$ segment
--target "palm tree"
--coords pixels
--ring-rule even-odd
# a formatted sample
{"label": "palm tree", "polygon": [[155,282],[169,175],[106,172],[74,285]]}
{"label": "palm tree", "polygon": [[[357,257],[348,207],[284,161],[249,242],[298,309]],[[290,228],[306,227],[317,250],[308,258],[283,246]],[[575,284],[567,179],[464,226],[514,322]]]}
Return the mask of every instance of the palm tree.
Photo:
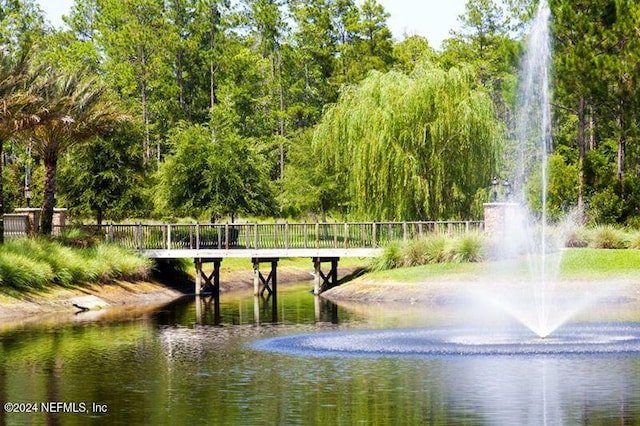
{"label": "palm tree", "polygon": [[3,210],[4,202],[2,172],[3,161],[2,160],[3,146],[6,141],[38,122],[40,118],[36,112],[36,98],[28,92],[27,88],[36,78],[43,68],[36,68],[30,71],[30,50],[25,50],[17,58],[5,52],[0,53],[0,243],[4,241],[4,231]]}
{"label": "palm tree", "polygon": [[46,107],[39,122],[35,124],[30,132],[33,147],[39,154],[44,164],[45,169],[43,202],[40,225],[40,234],[50,235],[52,230],[53,212],[55,205],[57,166],[59,156],[70,147],[110,131],[118,123],[128,118],[119,106],[108,98],[107,87],[93,78],[86,77],[83,73],[70,74],[50,73],[36,88],[39,97]]}

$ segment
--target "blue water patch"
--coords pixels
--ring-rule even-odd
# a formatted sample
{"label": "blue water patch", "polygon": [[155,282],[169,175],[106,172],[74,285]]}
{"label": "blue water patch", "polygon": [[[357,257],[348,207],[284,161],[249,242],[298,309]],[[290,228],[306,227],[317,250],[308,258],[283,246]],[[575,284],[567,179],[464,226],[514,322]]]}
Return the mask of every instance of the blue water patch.
{"label": "blue water patch", "polygon": [[554,334],[543,339],[536,336],[524,328],[515,328],[494,330],[452,327],[384,330],[326,332],[277,337],[254,342],[251,347],[257,350],[305,356],[386,357],[491,356],[515,356],[625,354],[640,353],[640,325],[633,323],[616,324],[604,323],[567,325],[558,330]]}

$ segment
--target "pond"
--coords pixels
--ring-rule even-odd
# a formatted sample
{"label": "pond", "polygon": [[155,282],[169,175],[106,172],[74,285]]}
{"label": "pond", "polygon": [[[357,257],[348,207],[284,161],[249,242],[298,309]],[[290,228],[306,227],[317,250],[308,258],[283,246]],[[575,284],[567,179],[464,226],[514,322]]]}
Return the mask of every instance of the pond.
{"label": "pond", "polygon": [[[211,301],[186,298],[151,312],[126,314],[107,320],[82,321],[28,325],[4,331],[0,336],[0,424],[12,425],[163,424],[217,424],[224,425],[361,424],[365,425],[420,424],[510,425],[515,424],[635,424],[640,422],[640,356],[637,352],[524,354],[431,354],[427,356],[349,355],[264,349],[261,344],[300,335],[322,338],[329,336],[359,336],[372,334],[380,345],[385,346],[384,330],[438,332],[450,326],[448,308],[435,312],[415,304],[398,311],[377,305],[366,307],[338,306],[309,294],[310,284],[281,286],[275,308],[271,300],[254,299],[250,294],[222,294],[218,315]],[[637,325],[624,324],[629,333],[636,333]]]}

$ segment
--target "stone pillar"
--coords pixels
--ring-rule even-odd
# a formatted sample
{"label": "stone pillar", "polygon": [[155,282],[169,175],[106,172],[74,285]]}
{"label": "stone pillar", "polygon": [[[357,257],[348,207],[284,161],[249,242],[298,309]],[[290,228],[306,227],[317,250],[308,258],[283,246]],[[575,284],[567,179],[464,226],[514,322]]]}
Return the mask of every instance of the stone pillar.
{"label": "stone pillar", "polygon": [[16,213],[23,214],[27,215],[28,219],[27,235],[32,236],[38,232],[39,228],[39,222],[40,212],[41,212],[40,208],[16,208],[15,211]]}
{"label": "stone pillar", "polygon": [[517,232],[517,226],[521,223],[523,216],[523,212],[519,203],[505,202],[484,203],[484,232],[490,237],[503,237],[510,232]]}
{"label": "stone pillar", "polygon": [[54,208],[52,224],[53,226],[53,235],[60,235],[66,223],[67,208]]}

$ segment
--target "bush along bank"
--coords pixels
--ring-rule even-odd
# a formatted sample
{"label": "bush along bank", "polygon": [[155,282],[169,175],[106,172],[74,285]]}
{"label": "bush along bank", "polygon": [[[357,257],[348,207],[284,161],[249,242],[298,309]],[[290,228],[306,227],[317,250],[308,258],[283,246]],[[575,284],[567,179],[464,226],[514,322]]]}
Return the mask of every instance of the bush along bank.
{"label": "bush along bank", "polygon": [[107,243],[97,243],[85,248],[78,248],[66,246],[57,241],[45,239],[17,239],[8,241],[0,246],[0,291],[12,295],[25,292],[45,290],[54,285],[65,287],[73,287],[88,283],[108,283],[116,280],[137,281],[149,278],[154,266],[153,260],[142,257],[130,250]]}
{"label": "bush along bank", "polygon": [[[377,271],[439,263],[447,263],[480,262],[493,259],[495,241],[480,233],[471,233],[463,236],[453,237],[438,235],[430,235],[422,238],[401,242],[392,243],[385,248],[382,255],[372,261],[371,269]],[[588,228],[584,227],[577,228],[567,236],[566,247],[602,249],[640,249],[640,230],[619,228],[607,225]]]}

